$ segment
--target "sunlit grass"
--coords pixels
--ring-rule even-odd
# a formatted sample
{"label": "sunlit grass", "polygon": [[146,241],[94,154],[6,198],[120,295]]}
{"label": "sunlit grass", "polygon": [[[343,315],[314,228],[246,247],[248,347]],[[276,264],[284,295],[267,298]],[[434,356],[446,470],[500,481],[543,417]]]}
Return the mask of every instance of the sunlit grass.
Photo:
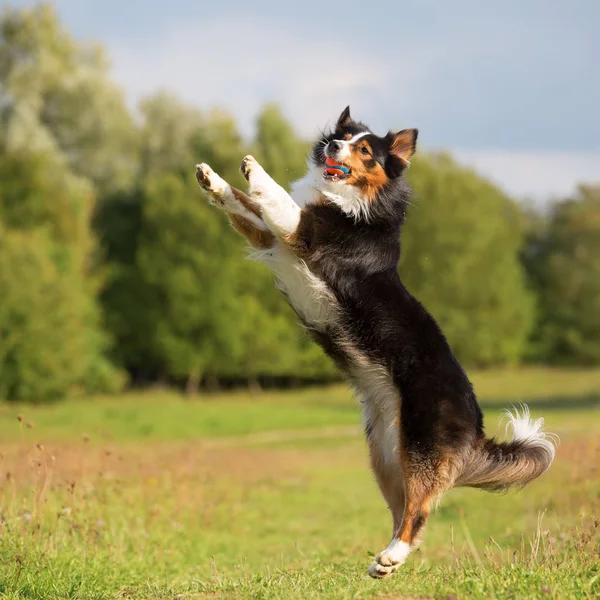
{"label": "sunlit grass", "polygon": [[[546,475],[521,492],[498,496],[472,490],[453,490],[430,521],[421,550],[389,581],[373,581],[364,574],[374,555],[388,543],[390,518],[370,473],[356,410],[343,387],[282,394],[269,393],[250,401],[241,394],[191,403],[170,395],[128,396],[116,419],[101,420],[107,408],[118,410],[118,399],[99,399],[89,405],[74,401],[51,409],[19,407],[25,417],[21,424],[6,406],[2,427],[11,437],[0,446],[0,598],[156,599],[161,598],[364,598],[382,595],[391,598],[596,598],[600,592],[600,421],[597,405],[574,400],[594,395],[593,385],[583,386],[579,372],[573,375],[574,409],[564,408],[568,377],[553,378],[544,401],[541,387],[530,386],[534,414],[543,414],[561,438],[556,463]],[[133,410],[156,422],[153,437],[144,440],[135,427],[128,433],[127,424],[140,422]],[[94,416],[100,419],[100,431],[112,424],[119,431],[109,441],[91,428]],[[209,424],[192,434],[208,406],[220,427]],[[276,404],[283,412],[261,429],[260,420]],[[507,389],[517,389],[516,374],[499,377]],[[317,415],[321,410],[325,414],[297,425],[298,414]],[[492,433],[498,412],[494,407],[488,415]],[[238,410],[246,404],[253,410],[241,417]],[[251,414],[257,425],[241,427]],[[554,397],[561,407],[555,410],[548,399]],[[508,396],[507,404],[520,398]],[[52,411],[63,414],[62,422]]]}
{"label": "sunlit grass", "polygon": [[[101,397],[84,400],[73,400],[49,406],[3,404],[0,408],[0,440],[18,440],[21,434],[14,421],[19,413],[24,416],[23,427],[33,426],[37,437],[47,440],[75,439],[84,435],[103,441],[196,439],[208,436],[232,436],[279,430],[359,425],[360,420],[357,405],[346,385],[341,384],[328,387],[289,391],[283,394],[277,391],[266,391],[257,395],[245,389],[229,393],[205,395],[191,401],[174,392],[132,392],[115,397]],[[533,412],[547,412],[549,417],[557,411],[600,406],[600,370],[558,370],[529,369],[476,372],[471,374],[479,399],[485,408],[498,410],[513,403],[524,401],[530,404]]]}

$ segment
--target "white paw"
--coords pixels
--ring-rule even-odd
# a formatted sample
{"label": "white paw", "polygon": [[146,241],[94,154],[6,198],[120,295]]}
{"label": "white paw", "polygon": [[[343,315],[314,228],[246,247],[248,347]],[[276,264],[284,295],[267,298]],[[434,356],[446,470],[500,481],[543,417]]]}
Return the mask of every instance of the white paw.
{"label": "white paw", "polygon": [[250,179],[255,172],[259,170],[263,170],[253,156],[248,155],[243,158],[240,168],[241,173],[245,177],[248,182]]}
{"label": "white paw", "polygon": [[375,563],[368,568],[368,573],[371,577],[378,578],[386,578],[393,574],[405,561],[410,551],[410,546],[404,542],[393,539],[389,546],[383,551],[377,554]]}
{"label": "white paw", "polygon": [[275,200],[280,196],[287,196],[287,194],[267,173],[264,169],[252,156],[248,155],[242,161],[240,170],[248,182],[250,195],[259,202],[271,202]]}
{"label": "white paw", "polygon": [[390,576],[398,569],[399,565],[389,566],[384,566],[376,562],[370,566],[367,572],[370,576],[374,578],[381,579],[386,578]]}
{"label": "white paw", "polygon": [[224,201],[223,197],[227,188],[227,183],[218,175],[212,170],[210,166],[204,163],[196,165],[196,177],[201,187],[206,194],[211,204],[224,208]]}
{"label": "white paw", "polygon": [[388,547],[377,555],[376,558],[377,563],[385,567],[398,566],[404,563],[410,551],[410,546],[406,543],[395,539],[394,538]]}

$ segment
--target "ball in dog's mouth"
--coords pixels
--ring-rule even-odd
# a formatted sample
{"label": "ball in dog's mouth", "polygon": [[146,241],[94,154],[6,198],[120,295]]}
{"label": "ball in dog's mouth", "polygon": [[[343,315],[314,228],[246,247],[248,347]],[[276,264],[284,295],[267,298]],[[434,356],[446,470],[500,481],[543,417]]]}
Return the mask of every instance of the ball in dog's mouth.
{"label": "ball in dog's mouth", "polygon": [[331,157],[327,157],[325,163],[325,169],[323,175],[324,178],[334,181],[339,181],[348,178],[351,172],[351,169],[342,164],[337,162],[333,159]]}

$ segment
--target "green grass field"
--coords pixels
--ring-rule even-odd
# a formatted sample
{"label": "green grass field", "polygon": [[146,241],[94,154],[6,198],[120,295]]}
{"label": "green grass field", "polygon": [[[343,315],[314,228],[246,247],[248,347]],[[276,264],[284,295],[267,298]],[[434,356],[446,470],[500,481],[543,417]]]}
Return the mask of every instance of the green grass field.
{"label": "green grass field", "polygon": [[357,408],[344,385],[283,393],[211,395],[191,402],[171,393],[132,393],[119,397],[66,402],[48,407],[4,405],[0,408],[0,598],[158,599],[291,598],[598,598],[600,592],[600,371],[531,370],[479,373],[472,376],[485,411],[488,433],[496,433],[500,408],[525,400],[535,416],[545,416],[548,429],[561,435],[556,463],[546,475],[521,492],[498,496],[472,490],[452,490],[429,522],[423,545],[390,580],[373,581],[365,573],[375,554],[389,543],[390,518],[369,469]]}

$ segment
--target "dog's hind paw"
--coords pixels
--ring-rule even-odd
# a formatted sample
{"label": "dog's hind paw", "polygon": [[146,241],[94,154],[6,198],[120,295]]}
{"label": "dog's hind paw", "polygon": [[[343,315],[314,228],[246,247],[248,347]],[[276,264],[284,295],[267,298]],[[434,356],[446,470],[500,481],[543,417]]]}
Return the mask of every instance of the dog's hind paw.
{"label": "dog's hind paw", "polygon": [[378,579],[383,579],[389,577],[398,569],[400,565],[396,565],[386,566],[379,564],[377,562],[370,566],[367,572],[371,577]]}
{"label": "dog's hind paw", "polygon": [[395,572],[405,561],[410,551],[410,545],[397,539],[393,539],[388,547],[376,556],[376,561],[368,570],[369,575],[375,578],[384,578],[389,576]]}

